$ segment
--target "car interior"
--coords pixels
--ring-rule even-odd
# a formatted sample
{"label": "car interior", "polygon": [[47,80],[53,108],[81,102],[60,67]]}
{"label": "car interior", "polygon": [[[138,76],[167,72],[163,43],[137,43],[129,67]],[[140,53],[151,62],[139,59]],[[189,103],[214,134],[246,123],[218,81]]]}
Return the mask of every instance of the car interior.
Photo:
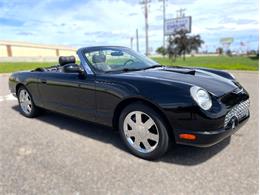
{"label": "car interior", "polygon": [[111,69],[105,62],[106,62],[106,54],[105,56],[102,52],[98,54],[94,54],[92,57],[92,63],[95,69],[105,71],[107,71]]}

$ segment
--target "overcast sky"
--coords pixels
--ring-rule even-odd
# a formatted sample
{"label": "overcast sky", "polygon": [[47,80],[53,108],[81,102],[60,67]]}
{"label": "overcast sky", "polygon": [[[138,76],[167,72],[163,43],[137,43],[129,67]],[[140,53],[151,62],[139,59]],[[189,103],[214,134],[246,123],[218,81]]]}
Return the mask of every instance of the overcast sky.
{"label": "overcast sky", "polygon": [[[24,41],[48,44],[59,44],[70,45],[76,47],[98,45],[121,45],[130,47],[130,37],[135,35],[135,29],[138,28],[140,37],[140,47],[143,52],[145,44],[144,33],[144,14],[143,9],[138,0],[0,0],[0,40],[7,40]],[[224,37],[233,37],[235,42],[231,45],[233,49],[239,49],[242,41],[251,49],[258,49],[258,28],[259,18],[258,11],[259,9],[258,0],[167,0],[166,14],[167,18],[172,18],[176,16],[176,10],[182,8],[186,9],[186,15],[192,16],[192,34],[200,34],[205,43],[202,49],[212,51],[220,45],[219,40]],[[149,42],[150,46],[153,50],[162,45],[162,3],[157,0],[152,0],[149,7]]]}

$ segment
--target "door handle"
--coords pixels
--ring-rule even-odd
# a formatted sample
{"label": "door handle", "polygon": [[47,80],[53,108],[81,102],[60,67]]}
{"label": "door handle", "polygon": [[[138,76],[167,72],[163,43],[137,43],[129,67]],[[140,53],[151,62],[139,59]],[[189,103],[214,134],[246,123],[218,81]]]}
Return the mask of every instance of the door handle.
{"label": "door handle", "polygon": [[40,81],[42,82],[40,83],[47,84],[47,80],[45,79],[41,79]]}

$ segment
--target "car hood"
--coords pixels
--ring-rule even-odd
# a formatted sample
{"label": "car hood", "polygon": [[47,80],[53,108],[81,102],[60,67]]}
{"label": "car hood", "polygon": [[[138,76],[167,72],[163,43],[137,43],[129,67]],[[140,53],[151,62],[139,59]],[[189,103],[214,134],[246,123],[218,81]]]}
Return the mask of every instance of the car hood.
{"label": "car hood", "polygon": [[232,80],[228,79],[225,78],[213,73],[204,70],[196,69],[182,68],[178,68],[162,67],[164,68],[159,68],[149,69],[141,71],[136,71],[123,73],[122,75],[134,77],[138,77],[148,79],[158,80],[158,81],[162,80],[170,82],[179,83],[183,83],[187,84],[201,87],[205,89],[209,92],[218,97],[223,95],[232,91],[238,87]]}

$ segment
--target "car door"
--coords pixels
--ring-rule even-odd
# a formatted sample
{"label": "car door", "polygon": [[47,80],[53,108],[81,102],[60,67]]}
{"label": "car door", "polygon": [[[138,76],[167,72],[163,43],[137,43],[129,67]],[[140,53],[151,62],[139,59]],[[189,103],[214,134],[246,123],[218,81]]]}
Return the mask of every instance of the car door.
{"label": "car door", "polygon": [[44,107],[51,110],[59,112],[79,118],[91,121],[95,121],[95,114],[96,110],[95,105],[95,83],[94,76],[91,75],[83,76],[76,73],[52,72],[48,73],[45,73],[44,79],[41,79],[38,87],[42,102]]}

